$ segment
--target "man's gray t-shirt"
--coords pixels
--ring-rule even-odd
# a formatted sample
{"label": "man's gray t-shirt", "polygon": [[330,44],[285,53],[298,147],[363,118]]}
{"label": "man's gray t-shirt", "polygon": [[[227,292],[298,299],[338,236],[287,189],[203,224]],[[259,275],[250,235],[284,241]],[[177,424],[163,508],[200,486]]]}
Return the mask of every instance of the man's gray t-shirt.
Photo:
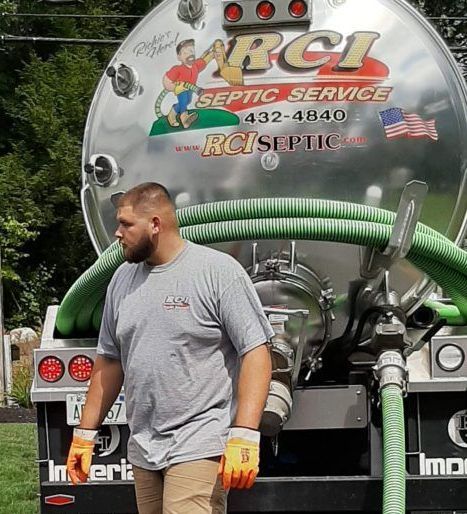
{"label": "man's gray t-shirt", "polygon": [[145,263],[121,265],[114,275],[108,287],[97,351],[98,355],[121,360],[125,376],[124,384],[128,422],[131,433],[128,445],[128,460],[139,467],[156,470],[177,463],[220,455],[224,452],[226,439],[236,408],[234,397],[241,356],[270,339],[274,333],[266,317],[250,279],[239,263],[227,254],[186,241],[182,252],[172,261],[164,265],[151,267]]}

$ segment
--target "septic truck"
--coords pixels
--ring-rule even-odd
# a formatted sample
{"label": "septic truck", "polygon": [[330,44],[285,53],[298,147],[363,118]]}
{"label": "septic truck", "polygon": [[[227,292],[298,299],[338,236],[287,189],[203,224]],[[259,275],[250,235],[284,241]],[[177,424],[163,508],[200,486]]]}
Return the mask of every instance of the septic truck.
{"label": "septic truck", "polygon": [[88,484],[72,487],[64,467],[74,425],[78,426],[94,361],[106,287],[123,258],[123,251],[114,237],[118,197],[137,184],[153,180],[166,186],[174,200],[183,238],[233,255],[248,272],[275,333],[270,345],[274,372],[262,421],[260,476],[251,490],[229,492],[228,512],[337,513],[459,513],[467,510],[467,253],[464,248],[467,222],[467,90],[453,56],[428,22],[403,0],[165,0],[148,14],[125,39],[106,68],[91,105],[83,140],[81,200],[88,233],[99,258],[72,286],[59,306],[48,307],[40,349],[36,350],[32,398],[37,406],[41,513],[65,512],[111,514],[136,513],[132,469],[125,452],[128,438],[124,389],[106,416],[96,446]]}

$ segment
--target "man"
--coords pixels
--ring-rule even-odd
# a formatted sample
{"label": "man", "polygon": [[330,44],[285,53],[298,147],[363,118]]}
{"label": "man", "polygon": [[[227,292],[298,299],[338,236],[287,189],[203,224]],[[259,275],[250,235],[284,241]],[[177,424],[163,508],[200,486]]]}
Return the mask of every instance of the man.
{"label": "man", "polygon": [[193,39],[180,41],[176,48],[177,57],[181,64],[173,66],[163,77],[163,84],[165,89],[174,93],[177,97],[177,103],[173,105],[167,116],[167,120],[170,125],[177,128],[180,124],[177,118],[178,114],[184,128],[189,128],[198,117],[197,112],[188,113],[188,107],[192,99],[193,92],[201,93],[201,89],[196,86],[199,73],[206,68],[207,64],[213,59],[213,53],[211,49],[200,58],[196,60],[195,51],[195,44]]}
{"label": "man", "polygon": [[268,393],[271,374],[271,362],[266,342],[274,335],[249,278],[238,262],[226,254],[181,239],[173,203],[166,189],[157,183],[145,183],[130,190],[119,199],[117,236],[122,244],[127,262],[120,266],[109,283],[93,373],[80,425],[75,431],[67,463],[68,471],[73,484],[87,480],[97,430],[124,383],[129,428],[128,459],[133,465],[137,503],[140,514],[224,513],[226,500],[225,489],[251,487],[258,471],[259,455],[259,423]]}

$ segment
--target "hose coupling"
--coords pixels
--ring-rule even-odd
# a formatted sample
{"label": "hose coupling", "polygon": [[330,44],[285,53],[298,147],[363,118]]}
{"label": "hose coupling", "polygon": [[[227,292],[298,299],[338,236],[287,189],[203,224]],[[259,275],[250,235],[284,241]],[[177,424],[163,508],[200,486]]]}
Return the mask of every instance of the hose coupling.
{"label": "hose coupling", "polygon": [[405,360],[401,353],[397,351],[385,351],[380,354],[376,364],[373,368],[375,377],[379,382],[379,390],[381,390],[388,385],[393,384],[397,385],[402,390],[405,395],[406,392],[407,368]]}

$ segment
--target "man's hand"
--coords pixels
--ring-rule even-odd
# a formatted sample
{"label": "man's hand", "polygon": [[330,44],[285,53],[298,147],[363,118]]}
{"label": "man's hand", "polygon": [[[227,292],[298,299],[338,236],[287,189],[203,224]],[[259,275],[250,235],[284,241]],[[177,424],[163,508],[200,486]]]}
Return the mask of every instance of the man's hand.
{"label": "man's hand", "polygon": [[67,462],[67,470],[73,485],[77,485],[80,482],[85,482],[87,481],[90,469],[97,431],[93,430],[75,429],[74,431],[72,443],[69,452]]}
{"label": "man's hand", "polygon": [[251,487],[255,480],[259,470],[259,446],[260,434],[258,431],[246,428],[237,427],[233,427],[230,431],[225,450],[220,463],[218,473],[221,477],[223,486],[225,490],[232,488],[242,489]]}

